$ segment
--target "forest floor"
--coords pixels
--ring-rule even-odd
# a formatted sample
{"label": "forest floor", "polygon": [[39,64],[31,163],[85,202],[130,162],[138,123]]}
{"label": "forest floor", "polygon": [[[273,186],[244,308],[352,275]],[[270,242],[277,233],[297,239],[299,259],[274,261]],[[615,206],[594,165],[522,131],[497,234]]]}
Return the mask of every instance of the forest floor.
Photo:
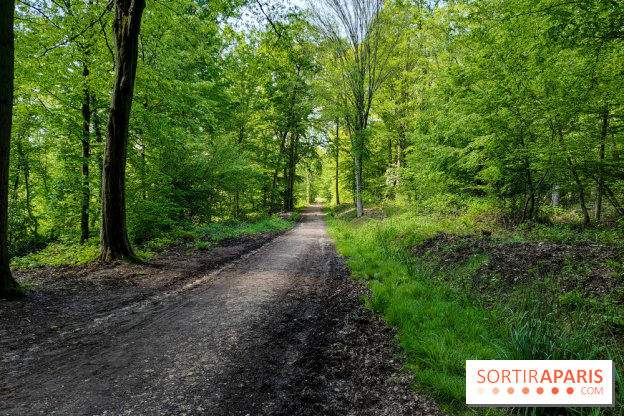
{"label": "forest floor", "polygon": [[96,264],[74,267],[45,267],[16,274],[18,279],[31,285],[27,296],[15,301],[0,301],[0,415],[56,414],[69,415],[171,414],[184,415],[441,415],[432,399],[413,393],[413,377],[401,371],[402,364],[393,331],[363,306],[361,298],[368,290],[351,278],[326,231],[325,219],[319,206],[305,208],[296,227],[285,232],[268,233],[223,241],[206,252],[178,245],[141,264]]}

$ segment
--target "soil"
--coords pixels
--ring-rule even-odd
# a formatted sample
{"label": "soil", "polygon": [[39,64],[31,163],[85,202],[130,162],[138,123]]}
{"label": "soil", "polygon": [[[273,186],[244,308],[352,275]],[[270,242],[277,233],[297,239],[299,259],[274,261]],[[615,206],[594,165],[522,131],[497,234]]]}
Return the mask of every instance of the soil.
{"label": "soil", "polygon": [[484,290],[495,283],[498,289],[509,292],[521,285],[531,285],[537,280],[553,279],[561,294],[576,290],[586,294],[598,296],[624,291],[624,278],[607,264],[607,259],[618,264],[623,264],[616,252],[608,247],[600,245],[580,246],[539,242],[509,242],[486,235],[456,235],[439,232],[436,236],[413,248],[413,254],[417,257],[435,258],[441,262],[441,267],[456,265],[466,262],[476,255],[484,254],[489,257],[476,272],[475,280],[477,288]]}
{"label": "soil", "polygon": [[179,245],[142,264],[96,264],[74,268],[48,267],[17,274],[18,279],[33,284],[26,298],[0,302],[0,415],[58,414],[67,415],[123,415],[127,414],[190,415],[441,415],[434,401],[412,391],[414,377],[401,371],[402,363],[395,341],[396,333],[362,305],[366,289],[351,277],[326,232],[324,216],[319,206],[305,208],[296,227],[286,232],[262,234],[224,242],[205,252]]}

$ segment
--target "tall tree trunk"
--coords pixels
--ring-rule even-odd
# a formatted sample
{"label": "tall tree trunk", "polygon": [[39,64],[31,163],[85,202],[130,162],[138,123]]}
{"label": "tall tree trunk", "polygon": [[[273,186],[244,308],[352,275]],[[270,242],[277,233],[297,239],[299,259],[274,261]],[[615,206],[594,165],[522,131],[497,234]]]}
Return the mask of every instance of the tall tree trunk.
{"label": "tall tree trunk", "polygon": [[362,189],[362,165],[363,159],[364,137],[364,131],[365,127],[360,119],[352,136],[352,145],[354,157],[355,177],[355,200],[358,218],[363,216]]}
{"label": "tall tree trunk", "polygon": [[306,200],[307,204],[311,204],[311,178],[310,171],[308,170],[306,171],[307,175],[307,179],[306,194]]}
{"label": "tall tree trunk", "polygon": [[270,195],[269,210],[268,212],[270,216],[273,212],[274,206],[274,199],[276,191],[277,185],[277,180],[282,157],[285,151],[285,145],[288,132],[283,132],[281,141],[280,146],[280,150],[277,163],[274,174],[273,178],[271,191]]}
{"label": "tall tree trunk", "polygon": [[296,170],[296,149],[298,141],[299,135],[297,132],[294,136],[291,136],[291,140],[289,156],[288,172],[287,183],[287,190],[285,204],[286,206],[284,211],[289,212],[294,209],[294,189]]}
{"label": "tall tree trunk", "polygon": [[16,295],[20,293],[20,286],[12,276],[9,264],[8,241],[8,212],[9,178],[10,146],[12,123],[12,112],[14,88],[14,0],[5,0],[0,3],[0,296]]}
{"label": "tall tree trunk", "polygon": [[125,177],[129,124],[138,57],[138,41],[142,16],[146,0],[115,0],[115,14],[113,22],[113,35],[115,43],[116,57],[115,77],[107,126],[102,183],[102,211],[100,260],[109,261],[121,258],[136,259],[128,239],[126,222]]}
{"label": "tall tree trunk", "polygon": [[336,151],[336,158],[335,181],[336,201],[336,205],[340,205],[339,188],[339,153],[340,149],[339,144],[339,127],[338,120],[336,120],[336,141],[335,145]]}
{"label": "tall tree trunk", "polygon": [[363,208],[361,192],[362,190],[362,154],[357,154],[354,158],[355,167],[356,191],[356,200],[357,216],[358,218],[363,216]]}
{"label": "tall tree trunk", "polygon": [[601,134],[601,141],[599,153],[600,163],[598,182],[597,198],[596,202],[595,213],[596,221],[600,222],[601,218],[602,208],[602,202],[604,191],[604,168],[605,150],[606,138],[608,130],[609,116],[609,112],[606,108],[603,116]]}
{"label": "tall tree trunk", "polygon": [[91,101],[90,92],[88,84],[89,70],[87,63],[83,63],[83,74],[85,83],[84,94],[84,100],[82,106],[83,128],[82,151],[82,192],[81,215],[81,232],[80,243],[83,244],[89,239],[89,211],[90,197],[89,174],[90,142],[91,107]]}

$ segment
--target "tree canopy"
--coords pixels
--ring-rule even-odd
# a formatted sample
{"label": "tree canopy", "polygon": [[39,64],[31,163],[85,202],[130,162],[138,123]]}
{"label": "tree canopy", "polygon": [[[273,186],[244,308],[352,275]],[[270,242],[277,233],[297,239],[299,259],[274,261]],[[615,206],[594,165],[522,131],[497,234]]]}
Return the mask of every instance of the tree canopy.
{"label": "tree canopy", "polygon": [[[617,220],[624,216],[623,133],[624,10],[614,1],[499,0],[434,2],[425,0],[324,0],[303,8],[277,2],[175,0],[166,2],[147,0],[137,40],[136,77],[127,124],[127,143],[122,143],[125,200],[112,202],[127,209],[128,245],[141,245],[172,229],[212,222],[237,221],[294,209],[297,203],[320,199],[335,203],[355,201],[359,216],[368,202],[392,201],[412,202],[470,197],[490,197],[503,217],[515,224],[537,220],[552,206],[578,210],[584,223]],[[118,2],[95,0],[48,1],[19,0],[14,7],[15,78],[7,194],[7,251],[11,257],[21,255],[61,239],[94,244],[107,235],[102,227],[103,196],[120,193],[102,186],[103,169],[119,156],[105,154],[116,66],[121,58],[113,25]]]}

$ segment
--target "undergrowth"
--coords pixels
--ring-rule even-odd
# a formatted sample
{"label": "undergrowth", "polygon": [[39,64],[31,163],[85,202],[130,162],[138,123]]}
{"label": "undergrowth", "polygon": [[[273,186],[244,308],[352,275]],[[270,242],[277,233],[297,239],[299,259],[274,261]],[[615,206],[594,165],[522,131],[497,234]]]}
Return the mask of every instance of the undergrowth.
{"label": "undergrowth", "polygon": [[[142,259],[150,259],[155,255],[154,250],[162,250],[177,244],[187,243],[199,250],[205,250],[223,240],[230,238],[237,238],[244,235],[283,230],[293,225],[293,219],[283,219],[275,217],[264,216],[251,221],[225,224],[219,223],[212,223],[199,226],[172,229],[170,232],[147,242],[141,247],[135,249],[135,253]],[[11,262],[11,270],[21,270],[49,265],[50,266],[72,266],[91,263],[98,259],[99,253],[99,238],[91,238],[83,245],[73,241],[60,241],[48,244],[45,248],[21,257],[14,257]]]}
{"label": "undergrowth", "polygon": [[[528,239],[524,229],[515,232],[495,229],[482,207],[474,206],[461,212],[454,210],[442,213],[435,207],[384,207],[382,215],[356,218],[351,206],[344,205],[328,211],[329,233],[335,241],[338,251],[346,258],[355,278],[363,279],[372,292],[366,303],[373,311],[384,316],[388,325],[398,327],[400,344],[406,355],[406,370],[416,372],[417,388],[435,397],[447,413],[454,414],[596,415],[622,415],[624,391],[620,374],[624,368],[622,345],[609,335],[609,324],[582,295],[573,295],[574,299],[567,299],[554,290],[553,280],[536,280],[535,284],[523,287],[502,302],[486,302],[470,293],[468,282],[472,280],[483,263],[489,261],[487,254],[474,256],[466,261],[442,265],[438,259],[414,258],[410,250],[442,230],[447,233],[468,234],[488,229],[519,241]],[[465,361],[479,359],[609,359],[616,360],[616,388],[617,404],[615,408],[523,408],[509,409],[467,408],[465,404]]]}

